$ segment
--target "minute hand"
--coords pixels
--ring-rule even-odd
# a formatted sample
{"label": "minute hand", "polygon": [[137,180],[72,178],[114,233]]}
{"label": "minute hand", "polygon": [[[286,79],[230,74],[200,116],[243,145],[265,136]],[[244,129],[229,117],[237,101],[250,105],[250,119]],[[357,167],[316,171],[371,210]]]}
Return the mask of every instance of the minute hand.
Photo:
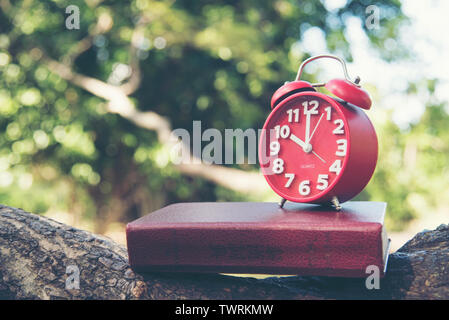
{"label": "minute hand", "polygon": [[306,114],[306,120],[305,137],[305,143],[308,144],[309,144],[310,138],[310,122],[311,114],[312,113],[308,112]]}

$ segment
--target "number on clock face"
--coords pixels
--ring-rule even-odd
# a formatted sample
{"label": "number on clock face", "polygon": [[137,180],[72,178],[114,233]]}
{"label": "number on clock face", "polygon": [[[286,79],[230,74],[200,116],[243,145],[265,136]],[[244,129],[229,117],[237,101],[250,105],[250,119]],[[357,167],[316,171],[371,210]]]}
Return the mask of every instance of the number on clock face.
{"label": "number on clock face", "polygon": [[282,107],[277,109],[267,122],[265,126],[267,137],[266,141],[270,164],[264,172],[271,185],[282,194],[295,199],[313,199],[328,189],[339,175],[343,168],[348,149],[348,142],[342,113],[327,101],[317,96],[301,96],[294,99]]}

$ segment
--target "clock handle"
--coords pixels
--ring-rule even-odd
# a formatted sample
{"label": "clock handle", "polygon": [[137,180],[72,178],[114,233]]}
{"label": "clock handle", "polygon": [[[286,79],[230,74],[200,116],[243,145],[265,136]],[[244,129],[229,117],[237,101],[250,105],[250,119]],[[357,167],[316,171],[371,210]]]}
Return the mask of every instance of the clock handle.
{"label": "clock handle", "polygon": [[[336,60],[340,62],[342,66],[345,78],[348,81],[354,85],[358,87],[360,87],[359,83],[361,78],[357,76],[354,81],[351,80],[348,73],[345,61],[341,58],[337,56],[326,54],[322,54],[324,55],[319,55],[311,57],[307,59],[300,65],[295,81],[299,81],[301,77],[304,68],[308,63],[318,59],[325,58],[335,59]],[[325,83],[318,83],[311,86],[316,87],[326,86],[325,85]]]}

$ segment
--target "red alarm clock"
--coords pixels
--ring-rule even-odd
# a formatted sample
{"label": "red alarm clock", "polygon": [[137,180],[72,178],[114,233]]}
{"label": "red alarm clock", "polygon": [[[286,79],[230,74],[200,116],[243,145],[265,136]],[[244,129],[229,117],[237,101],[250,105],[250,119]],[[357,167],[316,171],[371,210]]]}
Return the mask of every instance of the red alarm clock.
{"label": "red alarm clock", "polygon": [[[350,200],[362,191],[372,176],[376,166],[378,153],[378,142],[374,127],[363,110],[371,108],[371,100],[368,93],[360,87],[358,77],[353,82],[349,78],[344,60],[332,55],[321,55],[307,59],[301,64],[295,81],[286,83],[275,92],[271,101],[272,110],[264,125],[259,144],[259,160],[262,171],[268,183],[275,192],[282,197],[281,206],[288,200],[294,202],[324,204],[332,204],[339,210],[340,203]],[[320,58],[329,58],[338,60],[343,66],[345,79],[335,79],[325,83],[313,84],[300,80],[303,68],[307,63]],[[336,97],[317,92],[315,88],[325,86]]]}

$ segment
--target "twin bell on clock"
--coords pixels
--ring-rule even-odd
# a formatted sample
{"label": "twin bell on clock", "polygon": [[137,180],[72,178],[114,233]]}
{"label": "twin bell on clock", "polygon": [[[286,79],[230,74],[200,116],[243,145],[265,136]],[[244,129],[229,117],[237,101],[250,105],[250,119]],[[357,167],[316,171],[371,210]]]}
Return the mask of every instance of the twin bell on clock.
{"label": "twin bell on clock", "polygon": [[[303,203],[330,204],[337,209],[341,208],[340,203],[350,200],[362,191],[372,176],[377,162],[378,150],[378,142],[374,127],[362,109],[368,110],[371,106],[371,100],[368,93],[360,87],[358,76],[353,82],[349,77],[344,60],[332,55],[318,55],[305,60],[300,66],[295,81],[287,82],[275,92],[271,100],[271,111],[264,125],[259,144],[259,156],[262,172],[272,189],[282,198],[281,208],[286,200]],[[334,59],[340,62],[343,68],[345,79],[334,79],[327,82],[314,84],[301,80],[301,75],[305,66],[310,62],[322,58]],[[325,87],[333,96],[318,92],[316,87]]]}

